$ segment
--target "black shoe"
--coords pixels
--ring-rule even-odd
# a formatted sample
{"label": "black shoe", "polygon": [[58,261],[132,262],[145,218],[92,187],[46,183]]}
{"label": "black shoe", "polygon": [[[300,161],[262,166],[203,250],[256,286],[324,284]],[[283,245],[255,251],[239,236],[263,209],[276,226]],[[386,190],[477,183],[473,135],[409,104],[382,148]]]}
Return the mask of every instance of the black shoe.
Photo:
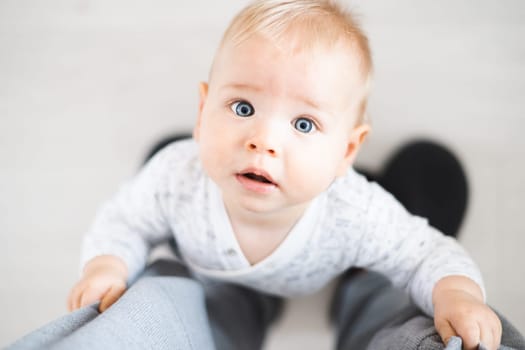
{"label": "black shoe", "polygon": [[374,174],[361,169],[355,169],[361,173],[370,181],[376,182],[396,197],[399,202],[412,214],[427,218],[432,226],[449,236],[457,237],[459,229],[465,214],[468,202],[468,196],[469,192],[466,174],[458,158],[444,146],[434,142],[421,140],[407,143],[394,153],[388,160],[379,174]]}
{"label": "black shoe", "polygon": [[457,237],[460,226],[466,211],[469,191],[466,174],[459,160],[452,152],[442,145],[428,141],[413,141],[400,148],[388,161],[380,177],[380,184],[397,198],[405,207],[412,214],[428,218],[430,224],[445,234],[450,236]]}
{"label": "black shoe", "polygon": [[192,138],[192,137],[191,133],[182,132],[184,133],[175,134],[167,136],[161,139],[150,149],[145,158],[143,162],[143,164],[147,162],[150,159],[159,151],[168,145],[174,142]]}

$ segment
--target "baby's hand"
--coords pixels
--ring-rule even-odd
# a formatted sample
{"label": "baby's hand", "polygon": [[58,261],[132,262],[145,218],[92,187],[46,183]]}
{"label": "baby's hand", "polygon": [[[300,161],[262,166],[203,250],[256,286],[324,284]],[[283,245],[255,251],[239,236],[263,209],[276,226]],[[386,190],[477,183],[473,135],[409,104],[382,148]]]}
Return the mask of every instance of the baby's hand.
{"label": "baby's hand", "polygon": [[68,298],[68,309],[72,311],[100,300],[99,311],[103,312],[122,296],[126,289],[127,267],[121,259],[114,256],[106,255],[96,257],[89,261],[84,268],[83,276],[72,289]]}
{"label": "baby's hand", "polygon": [[439,281],[433,292],[434,308],[435,313],[434,318],[435,327],[445,343],[453,336],[460,336],[463,341],[463,348],[468,350],[473,349],[477,349],[480,342],[490,350],[496,350],[499,346],[501,338],[502,329],[501,322],[496,314],[483,302],[481,291],[477,285],[469,279],[461,276],[450,276]]}

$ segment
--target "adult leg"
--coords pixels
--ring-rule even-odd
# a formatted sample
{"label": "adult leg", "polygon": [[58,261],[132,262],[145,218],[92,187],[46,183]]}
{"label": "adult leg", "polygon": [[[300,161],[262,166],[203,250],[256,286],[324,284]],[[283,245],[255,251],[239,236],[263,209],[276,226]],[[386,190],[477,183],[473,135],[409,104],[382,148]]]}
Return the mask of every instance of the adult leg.
{"label": "adult leg", "polygon": [[[268,295],[240,286],[231,284],[206,280],[200,281],[199,285],[204,292],[206,319],[210,327],[214,348],[218,350],[228,350],[261,349],[269,326],[281,313],[283,302],[281,298]],[[177,265],[170,261],[157,261],[152,268],[148,269],[148,274],[165,276],[171,274],[189,276],[188,271],[181,265]],[[203,345],[195,347],[186,347],[189,349],[209,349]],[[201,325],[202,320],[196,324]],[[179,349],[187,349],[184,346]]]}
{"label": "adult leg", "polygon": [[[461,350],[461,341],[459,337],[446,348],[436,330],[432,319],[420,311],[410,300],[405,292],[392,286],[386,278],[376,273],[362,270],[353,270],[346,283],[341,284],[334,299],[340,301],[332,305],[331,315],[337,328],[338,337],[336,349],[341,350],[359,349],[386,350]],[[495,311],[501,320],[503,329],[500,350],[525,349],[525,339],[515,327],[502,315]]]}
{"label": "adult leg", "polygon": [[[96,306],[91,306],[72,313],[32,333],[13,344],[9,349],[106,349],[146,349],[214,349],[212,337],[207,318],[203,288],[196,282],[188,278],[176,276],[158,276],[160,269],[168,270],[169,264],[154,263],[141,278],[134,283],[118,301],[102,314],[96,313]],[[178,273],[177,266],[170,271]],[[90,317],[79,317],[86,314]]]}
{"label": "adult leg", "polygon": [[335,292],[330,311],[330,317],[336,328],[337,339],[336,350],[365,349],[376,333],[395,322],[400,322],[400,318],[407,320],[422,313],[410,300],[408,296],[404,291],[392,287],[391,283],[383,276],[375,272],[355,269],[351,269],[344,275]]}
{"label": "adult leg", "polygon": [[[209,323],[214,344],[217,350],[230,350],[261,349],[268,329],[272,322],[276,320],[282,312],[283,302],[282,298],[269,295],[244,287],[228,283],[206,280],[199,281],[203,291],[207,319]],[[147,270],[146,275],[157,276],[167,276],[172,275],[189,277],[190,273],[184,266],[172,261],[158,260]],[[171,242],[173,248],[177,251],[176,242]]]}
{"label": "adult leg", "polygon": [[98,305],[90,305],[62,317],[26,335],[7,347],[8,350],[43,349],[48,349],[59,340],[74,332],[97,317],[99,313],[97,309]]}
{"label": "adult leg", "polygon": [[206,350],[210,349],[229,350],[261,349],[269,324],[280,314],[282,299],[259,293],[243,287],[227,284],[207,281],[202,283],[189,278],[188,270],[182,265],[173,261],[160,260],[153,263],[113,306],[100,315],[95,304],[71,313],[27,335],[7,348],[12,350],[25,349],[122,349],[155,349]]}
{"label": "adult leg", "polygon": [[283,302],[281,298],[265,294],[243,287],[231,284],[211,282],[204,282],[204,286],[208,316],[217,350],[238,350],[251,349],[256,350],[262,348],[269,326],[281,313]]}
{"label": "adult leg", "polygon": [[[460,337],[453,337],[445,348],[441,339],[434,326],[432,319],[424,315],[418,315],[407,319],[402,316],[380,331],[374,336],[369,344],[368,348],[376,350],[398,349],[407,350],[461,350],[462,342]],[[525,339],[513,325],[501,314],[494,310],[502,322],[502,334],[500,350],[514,350],[525,349]],[[486,348],[480,345],[478,350],[486,350]]]}

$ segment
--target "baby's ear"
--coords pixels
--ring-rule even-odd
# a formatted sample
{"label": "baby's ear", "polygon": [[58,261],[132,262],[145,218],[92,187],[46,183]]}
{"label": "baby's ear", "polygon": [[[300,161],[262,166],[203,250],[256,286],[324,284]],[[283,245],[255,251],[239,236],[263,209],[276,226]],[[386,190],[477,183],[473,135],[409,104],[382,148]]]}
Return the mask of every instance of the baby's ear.
{"label": "baby's ear", "polygon": [[337,176],[343,176],[347,172],[348,168],[352,165],[356,158],[357,154],[371,129],[369,124],[363,124],[362,125],[355,127],[352,131],[348,140],[346,152],[339,169],[338,168]]}
{"label": "baby's ear", "polygon": [[201,113],[208,94],[208,83],[206,82],[200,82],[199,85],[199,114]]}
{"label": "baby's ear", "polygon": [[199,99],[198,112],[196,124],[193,131],[193,138],[198,141],[199,139],[199,133],[202,113],[204,106],[208,93],[208,83],[204,82],[200,82],[199,85]]}

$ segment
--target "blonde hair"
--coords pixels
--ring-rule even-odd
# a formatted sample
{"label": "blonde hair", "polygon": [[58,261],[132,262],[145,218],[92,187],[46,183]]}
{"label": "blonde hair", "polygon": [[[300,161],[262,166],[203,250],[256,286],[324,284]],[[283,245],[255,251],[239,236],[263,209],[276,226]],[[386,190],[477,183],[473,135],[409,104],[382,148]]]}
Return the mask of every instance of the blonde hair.
{"label": "blonde hair", "polygon": [[220,47],[229,42],[236,45],[256,34],[262,35],[281,47],[288,47],[293,50],[308,50],[314,48],[330,48],[341,42],[346,43],[357,55],[359,67],[362,74],[364,89],[363,95],[359,104],[357,125],[364,123],[366,119],[366,106],[371,85],[373,65],[369,46],[368,39],[361,29],[354,15],[334,0],[256,0],[251,3],[235,16],[223,36]]}

